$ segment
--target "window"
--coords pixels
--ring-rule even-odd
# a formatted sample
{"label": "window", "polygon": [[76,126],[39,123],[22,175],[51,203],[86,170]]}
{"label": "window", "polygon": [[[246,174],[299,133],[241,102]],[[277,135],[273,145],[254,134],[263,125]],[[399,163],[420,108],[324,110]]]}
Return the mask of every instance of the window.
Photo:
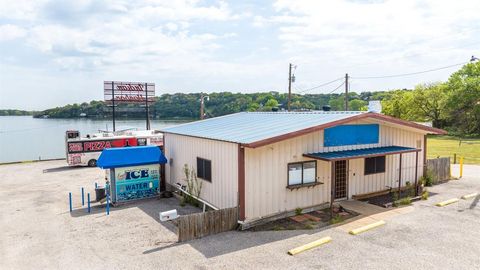
{"label": "window", "polygon": [[212,181],[211,176],[211,162],[212,161],[197,157],[197,175],[200,179],[201,178],[210,182]]}
{"label": "window", "polygon": [[316,183],[316,161],[307,161],[309,162],[304,162],[292,163],[288,164],[288,186],[292,186]]}
{"label": "window", "polygon": [[379,156],[377,157],[365,158],[364,175],[366,175],[385,172],[385,156]]}

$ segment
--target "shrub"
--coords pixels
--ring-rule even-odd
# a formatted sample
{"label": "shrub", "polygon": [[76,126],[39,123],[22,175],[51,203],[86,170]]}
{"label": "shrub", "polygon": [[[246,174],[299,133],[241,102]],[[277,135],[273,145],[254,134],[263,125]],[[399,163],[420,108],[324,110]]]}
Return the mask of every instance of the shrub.
{"label": "shrub", "polygon": [[433,184],[433,177],[431,171],[428,170],[425,175],[420,178],[420,183],[424,184],[426,186],[432,186]]}
{"label": "shrub", "polygon": [[426,189],[422,192],[421,197],[421,199],[424,200],[428,200],[429,194],[429,193]]}
{"label": "shrub", "polygon": [[285,228],[279,225],[275,225],[272,229],[275,231],[280,231],[285,229]]}
{"label": "shrub", "polygon": [[414,186],[412,185],[410,181],[407,181],[406,184],[406,188],[408,196],[413,197],[415,194]]}
{"label": "shrub", "polygon": [[294,225],[291,224],[287,226],[286,229],[289,230],[295,230],[296,229],[295,225]]}
{"label": "shrub", "polygon": [[296,208],[295,211],[296,216],[297,215],[301,215],[303,210],[302,208]]}
{"label": "shrub", "polygon": [[398,201],[398,205],[410,205],[411,203],[411,197],[409,196],[404,198],[403,198]]}
{"label": "shrub", "polygon": [[305,229],[314,229],[314,226],[311,224],[307,224],[306,226],[305,224]]}
{"label": "shrub", "polygon": [[339,215],[335,215],[330,221],[331,224],[335,224],[339,223],[343,221],[343,218]]}
{"label": "shrub", "polygon": [[196,207],[197,207],[201,206],[197,198],[200,198],[203,182],[198,180],[197,176],[193,168],[191,169],[189,168],[187,164],[185,164],[183,169],[185,177],[185,181],[187,182],[187,192],[192,195],[185,195],[184,199],[184,203],[188,203]]}

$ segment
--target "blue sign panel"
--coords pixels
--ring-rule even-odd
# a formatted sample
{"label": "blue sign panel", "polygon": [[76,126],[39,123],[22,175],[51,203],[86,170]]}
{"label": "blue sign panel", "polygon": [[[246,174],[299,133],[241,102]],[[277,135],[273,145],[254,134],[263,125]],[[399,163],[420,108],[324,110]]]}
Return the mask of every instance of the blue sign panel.
{"label": "blue sign panel", "polygon": [[156,196],[159,194],[159,165],[146,165],[142,166],[121,168],[115,168],[115,180],[116,202],[126,201],[130,200],[146,198]]}
{"label": "blue sign panel", "polygon": [[324,129],[324,147],[343,146],[349,145],[370,144],[374,144],[379,143],[379,124],[362,124],[360,125],[341,125],[330,128]]}

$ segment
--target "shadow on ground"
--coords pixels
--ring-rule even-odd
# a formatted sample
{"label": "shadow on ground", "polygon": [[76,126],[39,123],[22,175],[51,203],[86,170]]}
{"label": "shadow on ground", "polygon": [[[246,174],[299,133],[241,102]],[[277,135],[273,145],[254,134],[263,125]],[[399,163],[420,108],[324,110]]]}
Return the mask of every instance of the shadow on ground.
{"label": "shadow on ground", "polygon": [[260,231],[256,232],[250,231],[230,231],[197,239],[182,243],[176,243],[169,245],[147,250],[142,253],[144,254],[148,254],[183,245],[189,245],[201,253],[207,258],[210,258],[250,248],[267,244],[278,241],[280,241],[300,235],[310,234],[314,234],[326,229],[328,228],[321,228],[323,229],[311,230],[272,231]]}
{"label": "shadow on ground", "polygon": [[180,243],[175,243],[165,246],[155,248],[143,251],[143,254],[149,254],[161,251],[167,249],[184,245],[189,245],[195,249],[207,258],[215,257],[242,250],[292,238],[301,235],[310,235],[315,234],[333,227],[340,226],[355,220],[362,216],[355,216],[340,223],[332,225],[328,225],[320,228],[314,229],[285,230],[257,231],[248,230],[242,231],[230,231],[208,236],[202,238]]}
{"label": "shadow on ground", "polygon": [[43,173],[50,173],[59,172],[75,170],[86,169],[91,167],[77,166],[62,166],[60,167],[51,168],[45,169],[44,168]]}
{"label": "shadow on ground", "polygon": [[[109,207],[110,214],[130,208],[137,208],[141,210],[153,219],[172,232],[177,234],[175,225],[172,221],[160,222],[158,213],[174,209],[177,209],[177,213],[180,215],[186,215],[203,211],[190,205],[180,206],[180,201],[174,197],[170,198],[155,198],[136,201]],[[102,214],[106,215],[106,204],[95,202],[91,204],[91,212],[88,213],[87,209],[87,204],[81,208],[74,209],[70,214],[72,218],[76,218],[94,214]]]}

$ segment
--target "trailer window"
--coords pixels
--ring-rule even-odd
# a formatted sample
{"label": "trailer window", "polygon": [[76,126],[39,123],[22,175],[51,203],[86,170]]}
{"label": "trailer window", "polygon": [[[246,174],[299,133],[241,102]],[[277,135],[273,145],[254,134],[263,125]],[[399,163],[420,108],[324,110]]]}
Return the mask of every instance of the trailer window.
{"label": "trailer window", "polygon": [[364,175],[366,175],[385,172],[385,156],[381,156],[377,157],[365,158],[364,171]]}
{"label": "trailer window", "polygon": [[212,181],[211,174],[211,161],[209,160],[197,157],[197,175],[198,177],[208,181],[210,182]]}
{"label": "trailer window", "polygon": [[288,163],[288,186],[295,186],[299,185],[315,183],[316,181],[316,161],[306,161],[308,162]]}

